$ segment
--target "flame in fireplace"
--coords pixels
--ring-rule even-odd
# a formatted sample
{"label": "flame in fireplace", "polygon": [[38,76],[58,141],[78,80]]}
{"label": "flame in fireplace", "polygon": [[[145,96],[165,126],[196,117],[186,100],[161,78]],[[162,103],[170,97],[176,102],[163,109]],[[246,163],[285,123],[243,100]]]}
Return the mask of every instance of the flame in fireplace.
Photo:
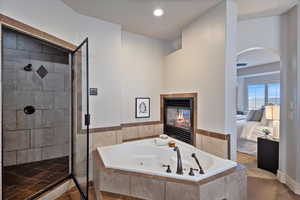
{"label": "flame in fireplace", "polygon": [[177,120],[182,121],[184,120],[184,117],[183,112],[178,112]]}

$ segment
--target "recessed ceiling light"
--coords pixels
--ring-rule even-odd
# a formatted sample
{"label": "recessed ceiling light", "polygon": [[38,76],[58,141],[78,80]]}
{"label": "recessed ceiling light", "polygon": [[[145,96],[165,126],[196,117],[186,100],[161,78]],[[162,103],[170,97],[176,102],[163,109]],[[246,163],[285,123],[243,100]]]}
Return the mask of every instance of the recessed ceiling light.
{"label": "recessed ceiling light", "polygon": [[157,17],[163,16],[164,14],[164,10],[159,8],[160,9],[156,9],[153,11],[153,15]]}

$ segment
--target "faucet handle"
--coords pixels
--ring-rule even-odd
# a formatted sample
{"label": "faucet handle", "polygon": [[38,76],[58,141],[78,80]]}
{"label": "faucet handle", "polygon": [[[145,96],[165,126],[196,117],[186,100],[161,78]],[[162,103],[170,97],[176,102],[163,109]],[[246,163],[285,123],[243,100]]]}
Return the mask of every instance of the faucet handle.
{"label": "faucet handle", "polygon": [[192,153],[191,156],[192,157],[194,158],[199,168],[199,172],[200,174],[204,174],[204,171],[201,165],[200,164],[198,159],[195,153]]}
{"label": "faucet handle", "polygon": [[205,174],[203,168],[201,166],[199,174],[200,173],[201,174]]}
{"label": "faucet handle", "polygon": [[198,171],[198,169],[190,168],[189,176],[190,174],[190,176],[194,176],[194,174],[195,176],[194,171]]}
{"label": "faucet handle", "polygon": [[170,165],[164,165],[162,166],[167,168],[166,172],[169,173],[171,173]]}

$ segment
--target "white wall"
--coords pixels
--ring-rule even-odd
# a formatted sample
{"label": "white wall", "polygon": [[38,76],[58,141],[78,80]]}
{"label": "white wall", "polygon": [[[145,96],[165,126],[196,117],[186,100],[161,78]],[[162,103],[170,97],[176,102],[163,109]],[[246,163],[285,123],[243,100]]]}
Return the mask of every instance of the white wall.
{"label": "white wall", "polygon": [[271,63],[280,62],[280,57],[277,49],[276,51],[272,50],[263,48],[264,49],[258,49],[250,51],[243,52],[243,53],[238,55],[238,63],[247,63],[248,68],[249,67],[252,66],[256,66]]}
{"label": "white wall", "polygon": [[225,51],[225,94],[225,100],[224,104],[225,108],[225,133],[231,134],[230,141],[230,157],[232,160],[236,160],[237,152],[237,140],[236,117],[236,92],[237,72],[236,68],[237,64],[236,51],[237,53],[237,33],[238,13],[237,4],[235,0],[227,0],[226,5],[226,28]]}
{"label": "white wall", "polygon": [[164,82],[164,93],[189,92],[198,92],[198,128],[201,129],[213,131],[221,133],[225,133],[225,69],[226,60],[225,58],[226,38],[226,0],[217,6],[209,10],[195,21],[184,29],[182,35],[182,49],[179,50],[167,56],[165,61]]}
{"label": "white wall", "polygon": [[278,16],[275,16],[271,17],[259,18],[247,20],[240,20],[238,23],[238,52],[242,51],[249,48],[256,47],[261,47],[273,49],[278,51],[279,49],[279,25],[280,17]]}
{"label": "white wall", "polygon": [[175,93],[198,92],[198,129],[206,130],[221,133],[227,133],[232,134],[232,159],[235,159],[236,144],[235,141],[235,116],[236,106],[235,102],[236,82],[236,69],[232,66],[236,66],[236,25],[237,21],[236,6],[235,1],[230,0],[222,2],[215,7],[210,9],[191,24],[184,29],[182,33],[182,49],[179,50],[167,56],[165,60],[164,81],[164,93]]}
{"label": "white wall", "polygon": [[225,112],[224,106],[225,96],[225,40],[226,34],[225,30],[226,18],[226,4],[223,3],[208,11],[193,23],[183,30],[182,37],[182,49],[171,54],[166,57],[164,76],[164,87],[165,93],[188,92],[198,92],[198,128],[201,129],[224,133],[225,127],[225,122],[224,118]]}
{"label": "white wall", "polygon": [[238,77],[237,82],[237,110],[240,111],[244,111],[246,110],[244,100],[245,99],[244,94],[245,96],[244,90],[245,86],[244,85],[244,78]]}
{"label": "white wall", "polygon": [[[164,57],[168,51],[168,44],[164,41],[153,39],[139,35],[127,32],[122,32],[122,103],[122,123],[125,123],[137,121],[160,121],[160,95],[162,90],[163,70],[163,61]],[[151,97],[151,108],[150,119],[135,119],[135,97]]]}
{"label": "white wall", "polygon": [[300,44],[299,40],[300,36],[300,8],[296,6],[288,12],[281,16],[281,55],[282,59],[281,78],[281,107],[280,140],[280,150],[279,177],[281,181],[287,183],[294,192],[300,194],[300,156],[299,158],[300,150],[300,134],[299,130],[300,126],[299,122],[300,118],[300,70],[299,66],[300,60]]}
{"label": "white wall", "polygon": [[231,66],[236,66],[236,35],[237,11],[235,2],[231,0],[227,0],[222,2],[215,7],[208,10],[205,14],[201,15],[198,19],[184,29],[182,33],[182,49],[179,50],[165,57],[164,83],[164,93],[175,93],[198,92],[198,129],[206,130],[221,133],[227,133],[232,134],[232,159],[235,159],[236,148],[235,137],[235,123],[236,101],[235,97],[236,87],[236,70]]}
{"label": "white wall", "polygon": [[277,82],[280,82],[280,73],[275,73],[277,74],[261,75],[262,76],[246,77],[244,80],[244,84],[246,88],[249,84],[250,85],[265,84]]}
{"label": "white wall", "polygon": [[259,74],[263,74],[278,73],[280,72],[280,62],[274,62],[276,63],[272,63],[261,65],[249,67],[242,67],[238,68],[237,73],[238,76],[240,77],[244,77],[255,76]]}

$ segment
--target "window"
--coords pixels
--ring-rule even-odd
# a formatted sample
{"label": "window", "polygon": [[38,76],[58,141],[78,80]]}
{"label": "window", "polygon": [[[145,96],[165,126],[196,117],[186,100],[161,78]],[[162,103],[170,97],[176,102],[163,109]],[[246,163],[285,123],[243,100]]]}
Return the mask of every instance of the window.
{"label": "window", "polygon": [[252,85],[248,85],[248,110],[257,110],[268,104],[280,105],[280,83],[267,83],[269,84]]}
{"label": "window", "polygon": [[255,110],[259,109],[263,106],[265,105],[265,85],[249,85],[248,88],[248,109],[251,110]]}
{"label": "window", "polygon": [[268,84],[268,100],[267,104],[271,104],[278,105],[280,104],[280,83],[272,83]]}

